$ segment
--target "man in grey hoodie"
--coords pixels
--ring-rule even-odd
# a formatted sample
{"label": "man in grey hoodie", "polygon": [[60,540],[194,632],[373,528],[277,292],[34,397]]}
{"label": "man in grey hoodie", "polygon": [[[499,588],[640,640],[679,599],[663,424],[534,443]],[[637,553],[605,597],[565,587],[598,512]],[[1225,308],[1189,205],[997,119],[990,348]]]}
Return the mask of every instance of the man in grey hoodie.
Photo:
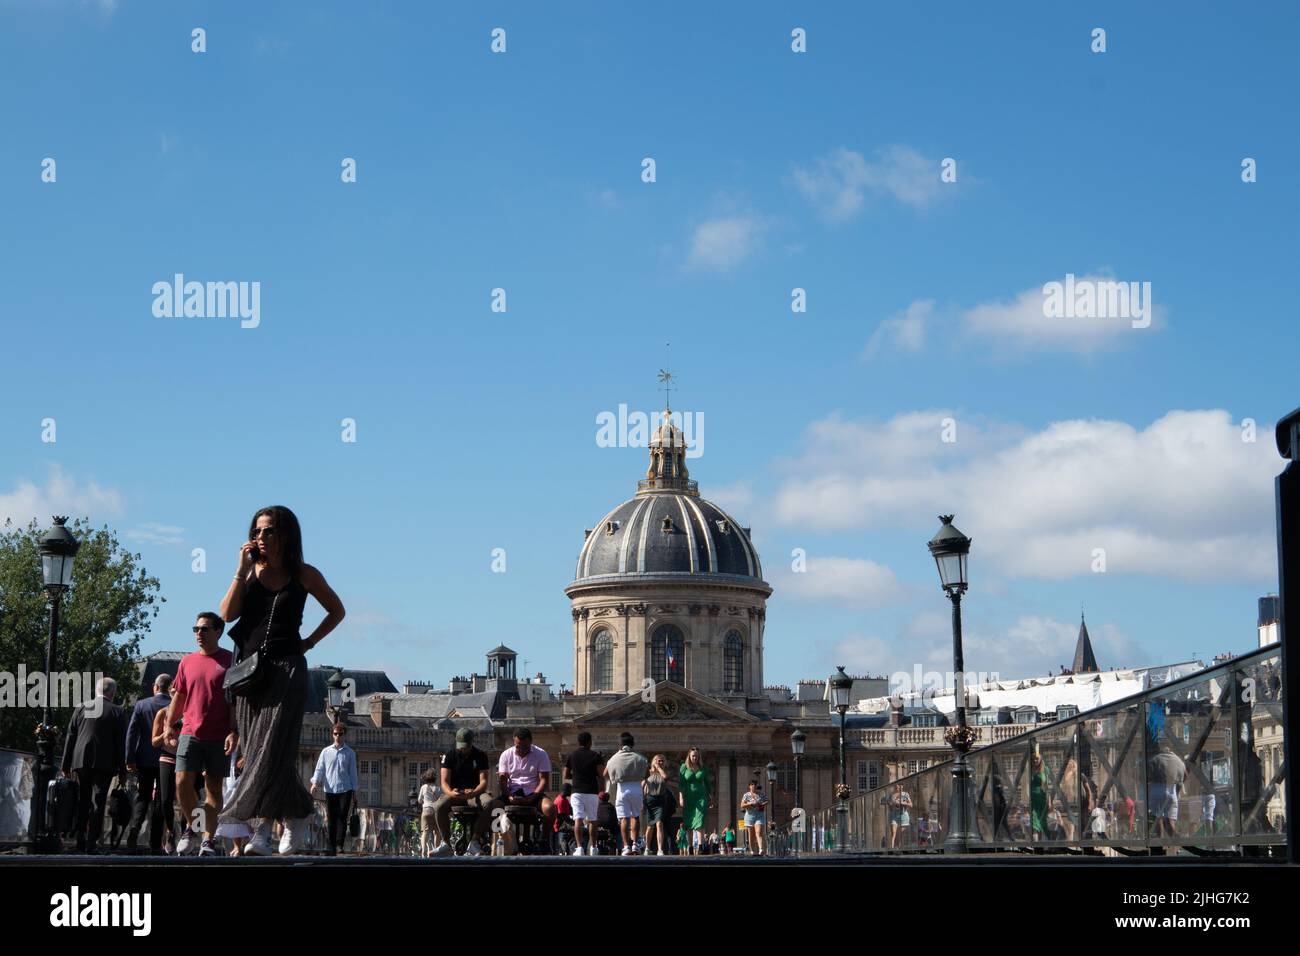
{"label": "man in grey hoodie", "polygon": [[620,735],[620,750],[606,761],[606,773],[613,796],[623,844],[621,855],[627,856],[636,854],[643,802],[641,783],[647,774],[648,762],[646,758],[633,750],[634,738],[630,733],[625,732]]}

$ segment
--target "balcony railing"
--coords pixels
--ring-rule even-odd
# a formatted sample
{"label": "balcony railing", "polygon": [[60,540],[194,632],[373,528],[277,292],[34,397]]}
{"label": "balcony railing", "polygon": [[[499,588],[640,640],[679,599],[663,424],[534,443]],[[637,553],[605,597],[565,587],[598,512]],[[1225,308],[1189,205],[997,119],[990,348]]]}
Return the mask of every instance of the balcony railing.
{"label": "balcony railing", "polygon": [[698,482],[693,479],[671,478],[638,479],[637,486],[638,491],[664,490],[683,491],[689,494],[698,494]]}
{"label": "balcony railing", "polygon": [[[1285,794],[1287,779],[1283,742],[1281,652],[1275,644],[1091,711],[1046,725],[993,725],[974,728],[984,745],[967,756],[978,841],[971,849],[1011,851],[1043,848],[1082,849],[1104,855],[1162,853],[1268,855],[1286,843]],[[830,852],[840,844],[837,827],[843,819],[845,848],[854,852],[911,853],[941,850],[950,825],[953,783],[951,759],[846,801],[843,816],[833,806],[806,814],[805,831],[794,838],[805,851]],[[862,745],[934,746],[943,744],[943,728],[885,728],[860,731]]]}

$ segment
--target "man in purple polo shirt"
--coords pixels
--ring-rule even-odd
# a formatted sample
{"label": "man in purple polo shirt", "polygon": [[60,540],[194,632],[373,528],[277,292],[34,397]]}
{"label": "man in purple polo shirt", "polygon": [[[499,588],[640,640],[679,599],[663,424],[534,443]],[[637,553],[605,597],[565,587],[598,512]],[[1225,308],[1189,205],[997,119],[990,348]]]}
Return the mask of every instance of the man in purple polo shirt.
{"label": "man in purple polo shirt", "polygon": [[538,809],[544,820],[544,833],[553,832],[554,805],[544,794],[551,769],[551,762],[545,751],[533,745],[531,729],[520,727],[514,733],[514,747],[503,751],[499,758],[498,767],[501,791],[500,805],[519,806],[532,806]]}

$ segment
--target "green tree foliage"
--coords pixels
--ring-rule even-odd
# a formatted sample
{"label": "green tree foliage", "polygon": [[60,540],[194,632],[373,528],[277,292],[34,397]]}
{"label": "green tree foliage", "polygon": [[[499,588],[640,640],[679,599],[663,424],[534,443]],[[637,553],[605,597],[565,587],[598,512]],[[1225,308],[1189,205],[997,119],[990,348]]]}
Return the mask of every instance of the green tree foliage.
{"label": "green tree foliage", "polygon": [[[141,641],[160,609],[159,581],[138,564],[141,556],[122,549],[114,532],[107,528],[91,529],[88,519],[78,519],[67,527],[80,543],[74,564],[72,588],[63,596],[57,645],[52,665],[55,671],[101,673],[118,681],[118,703],[135,696],[139,679],[135,661]],[[34,522],[22,528],[7,519],[0,534],[0,670],[16,675],[20,662],[31,673],[44,670],[50,610],[43,591],[38,543],[45,530]],[[41,710],[4,706],[0,708],[0,746],[29,751],[35,750],[34,730],[41,717]],[[52,711],[52,724],[65,731],[72,715],[69,707]]]}

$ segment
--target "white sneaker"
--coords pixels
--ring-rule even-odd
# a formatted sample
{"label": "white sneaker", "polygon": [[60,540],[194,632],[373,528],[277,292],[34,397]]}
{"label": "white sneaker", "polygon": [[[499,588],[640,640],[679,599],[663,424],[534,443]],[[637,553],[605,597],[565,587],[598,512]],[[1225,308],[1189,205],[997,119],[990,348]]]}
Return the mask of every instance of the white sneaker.
{"label": "white sneaker", "polygon": [[576,846],[571,856],[580,857],[585,855],[583,846]]}
{"label": "white sneaker", "polygon": [[634,855],[635,851],[633,846],[629,845],[623,848],[620,855],[625,856],[629,856]]}
{"label": "white sneaker", "polygon": [[199,848],[199,837],[191,827],[187,826],[176,845],[176,852],[178,856],[185,856],[197,851]]}
{"label": "white sneaker", "polygon": [[278,850],[280,855],[292,855],[298,852],[307,834],[309,817],[305,817],[297,820],[286,819],[283,823],[283,831]]}
{"label": "white sneaker", "polygon": [[276,852],[271,843],[271,829],[269,824],[262,824],[255,832],[244,848],[242,854],[244,856],[272,856]]}
{"label": "white sneaker", "polygon": [[479,857],[482,853],[482,848],[480,844],[477,840],[472,840],[468,845],[466,849],[466,855],[473,857]]}
{"label": "white sneaker", "polygon": [[662,848],[658,848],[656,854],[658,856],[662,856],[666,855],[664,850]]}
{"label": "white sneaker", "polygon": [[447,842],[442,841],[431,851],[431,856],[436,857],[445,857],[453,854],[453,848]]}

